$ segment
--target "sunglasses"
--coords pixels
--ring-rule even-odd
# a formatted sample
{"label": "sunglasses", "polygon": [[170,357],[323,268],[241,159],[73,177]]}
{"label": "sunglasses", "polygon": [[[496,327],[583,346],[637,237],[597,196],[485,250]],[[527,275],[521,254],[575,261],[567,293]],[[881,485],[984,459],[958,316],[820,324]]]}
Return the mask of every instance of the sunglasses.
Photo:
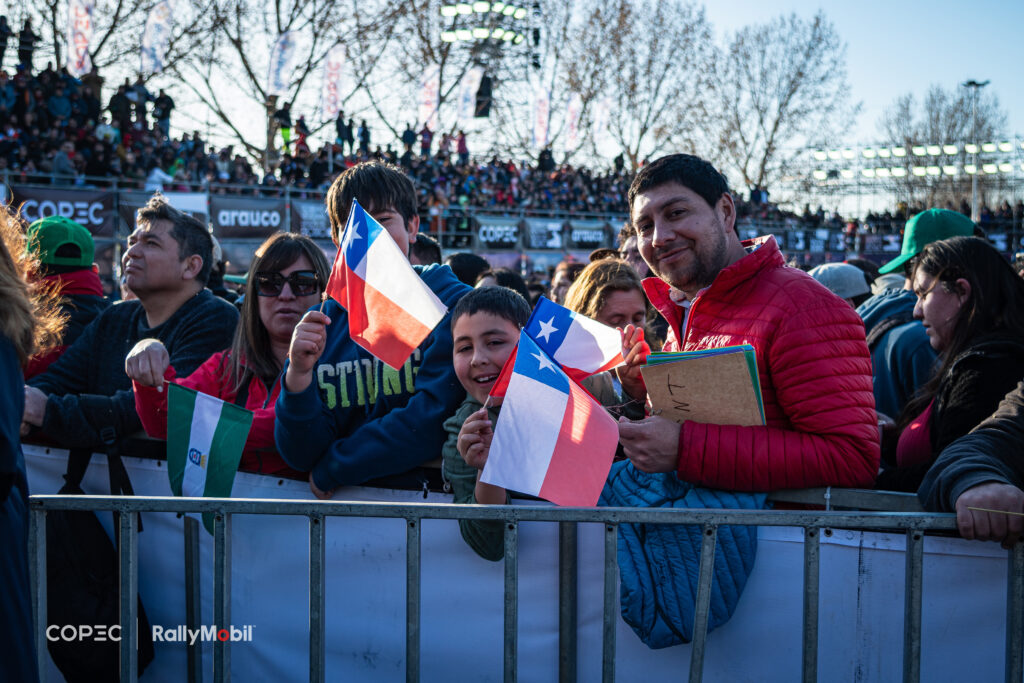
{"label": "sunglasses", "polygon": [[277,297],[282,293],[284,284],[288,283],[294,296],[308,296],[319,292],[319,279],[314,271],[299,270],[293,272],[286,277],[278,272],[259,272],[255,273],[256,291],[258,296],[271,297]]}

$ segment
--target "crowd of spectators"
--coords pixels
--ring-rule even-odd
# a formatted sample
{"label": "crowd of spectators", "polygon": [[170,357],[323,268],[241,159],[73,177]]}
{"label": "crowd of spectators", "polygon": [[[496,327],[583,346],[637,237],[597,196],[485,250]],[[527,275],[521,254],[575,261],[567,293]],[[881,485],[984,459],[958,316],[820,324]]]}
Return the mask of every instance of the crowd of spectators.
{"label": "crowd of spectators", "polygon": [[[102,186],[111,184],[150,191],[208,191],[221,194],[277,195],[286,187],[301,195],[323,193],[340,171],[372,158],[386,160],[402,166],[417,187],[421,204],[434,217],[449,209],[527,210],[609,215],[626,213],[626,191],[633,176],[619,155],[611,168],[602,171],[556,162],[550,149],[543,150],[535,161],[471,157],[465,132],[437,134],[425,126],[416,133],[409,124],[391,145],[370,147],[370,129],[363,120],[358,127],[340,111],[335,142],[311,150],[307,138],[311,131],[300,114],[293,128],[288,102],[273,117],[288,135],[270,168],[265,171],[231,145],[216,150],[196,131],[170,136],[170,118],[176,104],[163,89],[154,95],[141,78],[132,83],[125,79],[105,104],[102,98],[103,78],[94,72],[77,79],[49,64],[36,73],[22,63],[11,75],[0,69],[0,173],[12,182]],[[826,227],[874,233],[899,233],[908,217],[926,208],[901,202],[891,211],[868,213],[862,221],[806,204],[800,213],[784,210],[771,201],[767,189],[758,186],[736,202],[739,218],[800,228]],[[996,208],[982,206],[979,224],[984,228],[1015,224],[1024,216],[1024,201],[1017,199],[1015,205],[1004,199]],[[958,206],[949,203],[944,207],[970,215],[970,204],[962,199]]]}

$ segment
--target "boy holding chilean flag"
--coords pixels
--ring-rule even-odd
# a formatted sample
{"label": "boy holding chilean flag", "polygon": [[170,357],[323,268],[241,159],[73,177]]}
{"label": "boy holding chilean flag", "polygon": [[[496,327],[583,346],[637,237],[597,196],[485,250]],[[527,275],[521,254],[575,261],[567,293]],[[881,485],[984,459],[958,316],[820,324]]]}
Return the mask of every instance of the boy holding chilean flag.
{"label": "boy holding chilean flag", "polygon": [[[338,486],[361,484],[377,477],[401,474],[437,456],[445,439],[442,422],[457,409],[465,395],[452,366],[452,337],[447,314],[400,368],[392,368],[376,358],[352,338],[349,312],[335,300],[327,300],[322,311],[310,310],[295,328],[276,411],[275,438],[280,453],[292,468],[310,472],[311,489],[319,497],[327,499]],[[406,257],[419,229],[415,189],[406,175],[397,167],[377,162],[366,162],[348,169],[335,180],[326,197],[334,244],[343,244],[343,230],[355,199],[378,222],[391,238]],[[450,309],[471,288],[459,282],[447,266],[412,266],[425,285]]]}

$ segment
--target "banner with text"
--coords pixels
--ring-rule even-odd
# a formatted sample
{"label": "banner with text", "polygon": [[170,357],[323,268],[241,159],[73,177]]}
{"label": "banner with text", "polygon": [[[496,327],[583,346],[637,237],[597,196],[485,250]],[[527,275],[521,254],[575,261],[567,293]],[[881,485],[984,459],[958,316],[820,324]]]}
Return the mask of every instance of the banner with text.
{"label": "banner with text", "polygon": [[286,204],[283,199],[239,197],[212,195],[210,199],[210,216],[214,235],[219,239],[242,238],[265,238],[278,231],[284,231],[287,225]]}
{"label": "banner with text", "polygon": [[302,234],[315,239],[331,239],[330,228],[330,223],[323,200],[300,200],[292,199],[291,204],[291,231]]}
{"label": "banner with text", "polygon": [[114,213],[114,194],[108,191],[92,190],[56,189],[11,185],[12,198],[10,206],[16,210],[20,209],[22,217],[30,223],[41,218],[58,215],[74,220],[84,226],[96,237],[114,237],[116,224]]}
{"label": "banner with text", "polygon": [[563,249],[563,231],[565,223],[563,219],[551,218],[529,218],[525,220],[527,225],[526,238],[526,247],[533,249]]}
{"label": "banner with text", "polygon": [[437,131],[439,119],[438,111],[440,100],[440,66],[431,64],[423,73],[420,80],[420,90],[418,116],[421,123],[426,123],[430,130]]}
{"label": "banner with text", "polygon": [[290,86],[296,53],[296,42],[298,34],[296,31],[286,31],[280,35],[272,51],[269,64],[267,94],[280,96],[286,94]]}
{"label": "banner with text", "polygon": [[155,74],[163,71],[166,61],[166,55],[169,45],[173,20],[172,6],[169,0],[162,0],[154,5],[148,15],[141,42],[141,72]]}
{"label": "banner with text", "polygon": [[610,246],[609,233],[610,231],[607,222],[594,220],[572,220],[570,224],[569,237],[570,248],[593,249]]}
{"label": "banner with text", "polygon": [[331,120],[336,118],[342,107],[342,98],[343,76],[346,57],[345,46],[336,44],[327,54],[324,64],[323,80],[321,97],[324,120]]}
{"label": "banner with text", "polygon": [[513,249],[518,246],[519,238],[519,219],[484,216],[478,216],[477,221],[479,225],[477,236],[477,249]]}
{"label": "banner with text", "polygon": [[89,50],[94,31],[93,16],[95,7],[93,0],[69,0],[68,4],[67,29],[67,70],[73,77],[81,77],[92,70],[91,56]]}

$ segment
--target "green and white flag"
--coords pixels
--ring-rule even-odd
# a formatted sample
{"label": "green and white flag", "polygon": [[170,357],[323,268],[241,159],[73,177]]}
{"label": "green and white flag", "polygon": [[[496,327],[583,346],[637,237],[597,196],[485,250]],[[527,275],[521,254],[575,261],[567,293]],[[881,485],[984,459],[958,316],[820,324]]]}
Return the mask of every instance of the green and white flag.
{"label": "green and white flag", "polygon": [[[171,489],[174,495],[194,497],[230,497],[233,481],[253,418],[252,412],[214,397],[171,383],[168,387],[167,461]],[[203,522],[209,533],[213,533],[212,514],[203,514]]]}

